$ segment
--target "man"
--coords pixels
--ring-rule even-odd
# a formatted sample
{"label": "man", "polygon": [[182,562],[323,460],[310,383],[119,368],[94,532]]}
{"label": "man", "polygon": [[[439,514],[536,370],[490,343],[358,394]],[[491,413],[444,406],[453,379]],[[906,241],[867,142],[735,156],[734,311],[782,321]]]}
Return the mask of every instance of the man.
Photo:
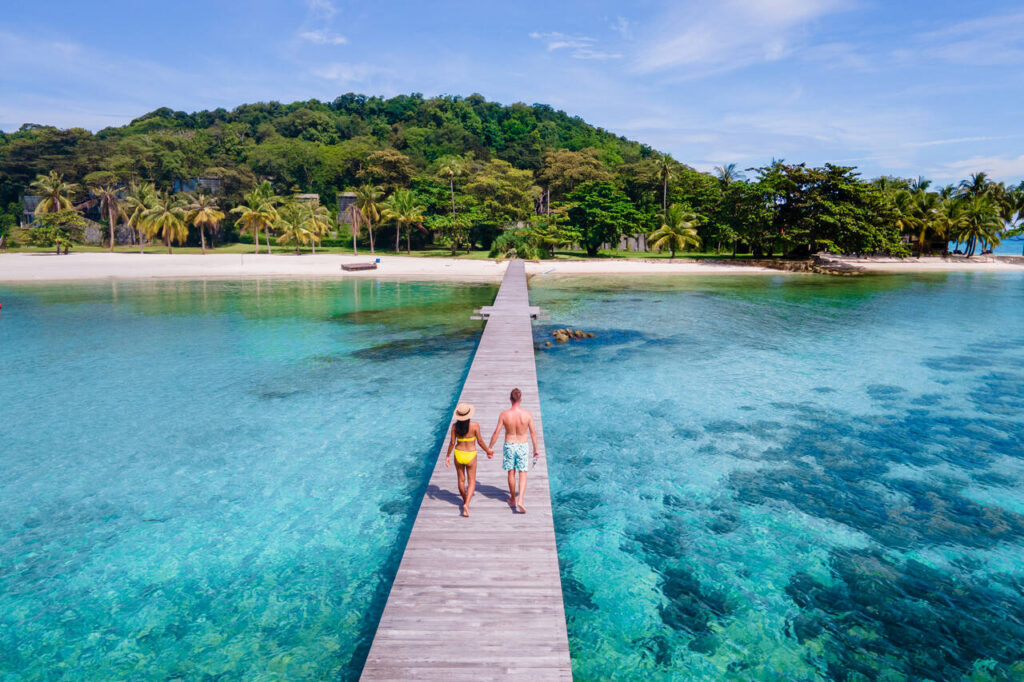
{"label": "man", "polygon": [[[498,423],[490,440],[489,448],[492,449],[503,427],[505,431],[505,441],[503,449],[503,469],[508,472],[509,497],[507,502],[521,513],[527,513],[523,503],[525,494],[527,474],[529,467],[529,447],[527,441],[527,435],[532,441],[535,457],[540,457],[532,414],[521,407],[522,392],[516,387],[510,393],[511,407],[500,414]],[[516,472],[518,472],[519,480],[518,498],[516,494]]]}

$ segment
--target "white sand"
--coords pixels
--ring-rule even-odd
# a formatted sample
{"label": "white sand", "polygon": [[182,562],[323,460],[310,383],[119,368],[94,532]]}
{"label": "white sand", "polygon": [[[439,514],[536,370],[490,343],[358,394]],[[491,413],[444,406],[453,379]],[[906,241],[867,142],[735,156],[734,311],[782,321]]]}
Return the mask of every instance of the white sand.
{"label": "white sand", "polygon": [[[435,257],[380,256],[379,269],[359,272],[347,272],[340,269],[341,263],[366,263],[374,260],[369,256],[318,255],[188,254],[72,253],[66,256],[47,253],[0,253],[0,281],[13,282],[67,280],[167,278],[320,277],[369,277],[419,279],[445,279],[467,281],[500,281],[507,265],[490,260],[475,260]],[[624,260],[570,261],[527,263],[527,274],[574,275],[591,274],[657,274],[762,273],[775,271],[738,265],[705,264],[688,262],[665,263]]]}
{"label": "white sand", "polygon": [[[69,280],[169,278],[318,277],[367,277],[472,281],[499,281],[507,265],[490,260],[474,260],[434,257],[381,256],[378,270],[346,273],[339,268],[342,263],[363,263],[372,261],[371,256],[313,255],[194,254],[74,253],[66,256],[47,253],[0,253],[0,281],[13,282]],[[566,276],[587,275],[790,274],[777,270],[726,263],[629,259],[595,259],[527,262],[527,273],[531,275]],[[1024,265],[987,260],[949,261],[937,258],[899,260],[879,260],[841,259],[870,272],[918,272],[964,270],[989,271],[1024,270]]]}

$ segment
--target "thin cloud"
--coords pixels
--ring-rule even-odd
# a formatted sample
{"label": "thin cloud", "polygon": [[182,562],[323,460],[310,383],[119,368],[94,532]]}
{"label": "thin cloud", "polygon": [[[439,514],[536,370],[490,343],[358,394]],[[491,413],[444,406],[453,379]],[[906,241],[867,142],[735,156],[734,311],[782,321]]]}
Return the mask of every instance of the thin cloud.
{"label": "thin cloud", "polygon": [[314,75],[323,79],[344,83],[355,83],[364,82],[377,77],[391,75],[391,71],[387,69],[370,64],[360,63],[342,63],[338,62],[324,65],[313,70]]}
{"label": "thin cloud", "polygon": [[1024,155],[1013,158],[986,156],[977,156],[940,165],[932,171],[946,178],[961,178],[976,172],[984,172],[996,179],[1011,182],[1019,181],[1024,175]]}
{"label": "thin cloud", "polygon": [[620,53],[606,52],[601,50],[593,49],[598,40],[589,36],[564,34],[560,32],[533,32],[528,35],[533,39],[544,41],[549,52],[566,49],[570,50],[570,54],[574,59],[589,60],[598,60],[619,59],[624,56]]}
{"label": "thin cloud", "polygon": [[315,15],[326,19],[330,19],[337,13],[337,9],[331,0],[306,0],[307,7]]}
{"label": "thin cloud", "polygon": [[307,31],[299,33],[299,37],[305,41],[320,45],[341,45],[347,43],[347,39],[343,36],[334,34],[326,30],[319,30]]}
{"label": "thin cloud", "polygon": [[1007,14],[994,15],[950,25],[937,30],[920,34],[916,37],[917,49],[898,51],[897,56],[911,59],[925,56],[965,66],[1006,65],[1024,64],[1024,53],[1020,38],[1024,30],[1024,12]]}
{"label": "thin cloud", "polygon": [[790,55],[801,42],[801,31],[811,22],[829,14],[839,12],[847,7],[845,0],[728,0],[718,3],[687,3],[658,22],[662,27],[636,56],[635,69],[642,73],[679,69],[709,73],[738,68],[759,62],[778,61]]}

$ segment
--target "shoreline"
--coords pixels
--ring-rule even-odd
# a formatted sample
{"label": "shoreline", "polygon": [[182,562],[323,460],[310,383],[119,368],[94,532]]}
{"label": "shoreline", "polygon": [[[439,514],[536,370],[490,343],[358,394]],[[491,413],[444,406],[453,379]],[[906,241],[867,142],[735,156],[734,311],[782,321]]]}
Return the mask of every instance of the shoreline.
{"label": "shoreline", "polygon": [[[484,282],[499,282],[504,274],[508,262],[436,257],[380,256],[380,266],[375,270],[348,272],[341,270],[341,264],[366,263],[377,257],[330,254],[296,256],[288,254],[183,254],[73,253],[66,256],[49,253],[0,253],[0,282],[9,283],[108,280],[175,279],[318,278],[342,279],[363,278]],[[725,261],[631,259],[587,259],[526,262],[527,275],[569,276],[622,275],[792,275],[805,274],[787,270]],[[1024,259],[1009,257],[970,261],[937,257],[901,260],[829,257],[829,261],[852,269],[858,274],[887,274],[968,271],[987,272],[1024,271]]]}

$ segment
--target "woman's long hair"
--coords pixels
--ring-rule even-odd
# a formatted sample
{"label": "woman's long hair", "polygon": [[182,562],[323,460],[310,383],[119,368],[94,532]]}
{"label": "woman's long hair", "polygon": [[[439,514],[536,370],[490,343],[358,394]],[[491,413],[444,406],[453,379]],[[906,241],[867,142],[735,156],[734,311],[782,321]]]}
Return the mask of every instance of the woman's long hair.
{"label": "woman's long hair", "polygon": [[465,437],[469,430],[470,426],[470,422],[469,418],[464,420],[459,420],[455,422],[455,431],[456,437]]}

